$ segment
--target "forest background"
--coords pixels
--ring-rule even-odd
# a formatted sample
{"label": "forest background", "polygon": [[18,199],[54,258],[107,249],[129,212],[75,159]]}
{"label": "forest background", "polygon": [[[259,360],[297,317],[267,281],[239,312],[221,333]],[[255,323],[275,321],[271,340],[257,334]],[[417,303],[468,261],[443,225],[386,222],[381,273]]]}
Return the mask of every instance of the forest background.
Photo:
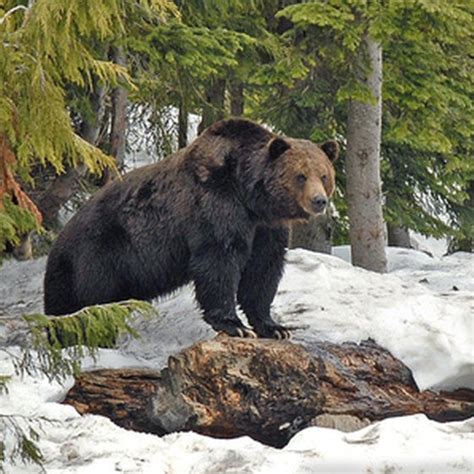
{"label": "forest background", "polygon": [[[188,143],[189,116],[199,116],[199,131],[223,116],[244,116],[266,124],[278,133],[317,141],[335,137],[341,145],[342,157],[337,163],[338,189],[334,200],[338,216],[329,225],[333,242],[339,245],[355,239],[349,231],[358,225],[351,216],[357,204],[350,187],[372,196],[374,204],[362,224],[369,232],[369,237],[391,245],[410,246],[409,231],[439,238],[449,236],[452,250],[472,251],[474,190],[473,127],[473,7],[469,1],[407,0],[337,0],[302,2],[279,0],[81,0],[0,0],[0,252],[14,250],[19,258],[29,256],[31,231],[41,236],[33,240],[35,253],[41,252],[41,242],[54,238],[61,225],[60,212],[65,206],[78,207],[89,194],[124,170],[124,157],[139,144],[158,160]],[[359,149],[351,159],[351,143],[367,142],[360,124],[377,127],[367,159],[377,179],[374,189],[355,175],[354,169],[364,169]],[[360,266],[384,272],[383,245],[378,263],[359,261]],[[380,114],[382,119],[363,120],[366,112]],[[374,215],[378,220],[371,229],[367,223]],[[136,130],[143,131],[138,144]],[[381,222],[388,231],[379,233]],[[373,88],[375,76],[379,89]]]}

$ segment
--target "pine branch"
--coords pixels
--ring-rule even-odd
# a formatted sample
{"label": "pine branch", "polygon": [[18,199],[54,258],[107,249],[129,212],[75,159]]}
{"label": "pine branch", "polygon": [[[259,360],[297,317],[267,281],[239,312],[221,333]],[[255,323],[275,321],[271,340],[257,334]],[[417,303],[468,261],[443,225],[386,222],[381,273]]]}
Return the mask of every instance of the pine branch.
{"label": "pine branch", "polygon": [[8,387],[7,385],[10,380],[11,380],[11,376],[5,375],[1,375],[0,373],[0,395],[1,395],[8,392]]}
{"label": "pine branch", "polygon": [[97,357],[97,348],[102,347],[114,347],[119,336],[126,333],[138,339],[139,335],[131,325],[136,311],[147,318],[157,312],[149,303],[135,300],[130,300],[122,302],[88,307],[70,315],[55,317],[51,317],[41,314],[26,315],[22,318],[27,322],[32,338],[32,347],[24,348],[20,357],[14,361],[15,369],[18,374],[33,374],[42,373],[50,380],[62,381],[67,377],[77,375],[81,367],[81,362],[86,356],[90,356],[95,361]]}
{"label": "pine branch", "polygon": [[30,426],[30,420],[25,417],[13,415],[6,415],[0,414],[0,431],[3,435],[0,441],[0,472],[9,472],[4,469],[7,462],[11,466],[18,466],[21,462],[22,464],[31,463],[38,465],[43,473],[44,472],[43,463],[43,456],[39,448],[36,444],[40,437],[38,432]]}
{"label": "pine branch", "polygon": [[[50,381],[63,381],[66,377],[77,374],[80,370],[83,357],[90,356],[96,361],[98,347],[113,346],[118,336],[125,333],[138,338],[139,336],[130,323],[137,312],[146,317],[156,314],[156,310],[148,302],[129,300],[124,302],[92,306],[67,316],[51,317],[41,314],[25,315],[23,318],[28,325],[32,340],[31,346],[23,349],[20,357],[10,353],[16,373],[20,375],[28,374],[33,375],[40,373],[47,376]],[[40,436],[37,430],[32,427],[32,422],[51,421],[43,418],[32,418],[19,415],[5,415],[0,413],[0,473],[5,471],[6,463],[13,467],[21,463],[33,463],[39,466],[44,473],[43,456],[37,444]],[[0,394],[7,391],[7,384],[11,377],[7,375],[0,375]],[[8,353],[5,347],[0,349]]]}

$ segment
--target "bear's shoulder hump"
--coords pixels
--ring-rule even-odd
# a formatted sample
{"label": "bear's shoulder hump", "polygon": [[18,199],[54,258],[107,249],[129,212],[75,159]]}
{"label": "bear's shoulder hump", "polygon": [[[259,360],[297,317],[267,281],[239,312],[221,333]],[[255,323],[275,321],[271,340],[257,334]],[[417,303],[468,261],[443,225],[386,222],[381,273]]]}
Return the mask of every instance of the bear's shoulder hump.
{"label": "bear's shoulder hump", "polygon": [[232,118],[219,121],[209,127],[205,132],[210,135],[218,136],[227,139],[239,141],[248,141],[252,142],[256,141],[260,142],[262,141],[267,142],[273,138],[274,134],[262,126],[250,120],[239,118]]}

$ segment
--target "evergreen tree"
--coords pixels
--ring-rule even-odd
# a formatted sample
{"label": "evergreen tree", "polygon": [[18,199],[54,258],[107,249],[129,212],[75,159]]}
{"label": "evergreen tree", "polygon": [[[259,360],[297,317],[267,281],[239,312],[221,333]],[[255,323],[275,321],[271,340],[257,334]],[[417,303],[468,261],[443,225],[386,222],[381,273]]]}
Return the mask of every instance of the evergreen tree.
{"label": "evergreen tree", "polygon": [[[334,0],[326,3],[312,2],[290,6],[279,13],[292,21],[293,27],[288,30],[294,41],[314,62],[307,77],[289,89],[277,88],[270,92],[263,104],[272,121],[288,133],[321,140],[321,132],[346,136],[347,110],[345,106],[347,99],[353,97],[370,102],[370,96],[357,85],[354,67],[354,51],[363,34],[355,14],[364,15],[371,19],[371,33],[382,42],[384,53],[383,122],[381,158],[386,221],[395,228],[408,228],[427,235],[439,236],[449,234],[468,235],[472,228],[466,192],[473,173],[472,148],[472,103],[472,11],[464,1],[456,1],[442,6],[431,0],[360,3],[356,1],[344,2]],[[336,240],[340,243],[348,231],[339,225],[345,222],[345,204],[337,194],[336,199],[342,218],[338,220]],[[337,163],[339,185],[346,185],[344,159]]]}
{"label": "evergreen tree", "polygon": [[467,2],[455,1],[440,5],[432,1],[418,1],[413,3],[402,2],[387,9],[384,40],[385,46],[385,110],[382,152],[384,163],[384,188],[387,196],[386,219],[393,227],[413,229],[423,234],[438,237],[445,235],[463,236],[472,233],[464,212],[469,182],[474,173],[473,150],[474,119],[473,100],[473,55],[472,26],[474,15]]}
{"label": "evergreen tree", "polygon": [[125,68],[96,56],[92,44],[114,38],[126,29],[125,19],[132,3],[146,11],[156,11],[163,15],[175,11],[174,4],[167,0],[140,0],[124,2],[120,0],[86,0],[79,2],[63,0],[41,0],[29,1],[27,5],[10,0],[0,6],[0,252],[5,246],[6,242],[18,240],[19,235],[38,226],[42,220],[37,208],[20,186],[20,181],[31,181],[32,168],[36,165],[49,166],[58,174],[63,172],[67,166],[74,167],[81,164],[94,173],[100,173],[106,166],[114,166],[111,158],[86,141],[74,129],[66,102],[66,84],[90,89],[95,78],[104,83],[131,82]]}
{"label": "evergreen tree", "polygon": [[[203,124],[230,113],[243,114],[264,121],[278,131],[318,141],[328,136],[346,137],[347,100],[371,101],[369,92],[357,82],[356,52],[368,24],[373,37],[381,42],[384,52],[384,79],[382,149],[382,172],[386,199],[385,216],[390,226],[437,236],[451,232],[460,239],[469,237],[468,187],[473,175],[472,157],[472,12],[465,1],[457,0],[441,7],[435,0],[372,2],[331,0],[327,2],[302,2],[274,0],[231,1],[107,0],[78,2],[42,0],[26,2],[7,0],[0,9],[0,247],[37,227],[42,218],[33,201],[39,204],[48,219],[45,201],[36,199],[42,188],[43,170],[48,170],[47,183],[59,173],[58,187],[45,197],[53,199],[56,209],[68,196],[69,182],[88,171],[98,172],[115,164],[106,154],[123,155],[124,140],[109,140],[111,115],[115,117],[113,137],[123,138],[124,110],[132,111],[131,120],[147,116],[162,157],[174,149],[166,128],[171,106],[180,109],[180,146],[185,144],[188,113],[203,114]],[[129,95],[129,108],[109,106],[112,89]],[[342,216],[338,224],[337,242],[346,236],[345,205],[339,192],[336,198]],[[344,162],[338,163],[338,181],[345,186]],[[125,60],[109,60],[111,51],[123,51]],[[98,143],[86,129],[100,131]],[[32,175],[38,176],[33,188]]]}

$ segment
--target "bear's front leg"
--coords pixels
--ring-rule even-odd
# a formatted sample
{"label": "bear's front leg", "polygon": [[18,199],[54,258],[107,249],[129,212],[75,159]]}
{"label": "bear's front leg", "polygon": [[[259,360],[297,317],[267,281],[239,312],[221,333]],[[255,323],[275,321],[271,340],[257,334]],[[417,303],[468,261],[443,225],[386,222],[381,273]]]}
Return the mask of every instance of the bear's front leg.
{"label": "bear's front leg", "polygon": [[193,255],[190,261],[191,274],[195,285],[196,298],[204,313],[204,320],[211,325],[214,330],[218,332],[222,331],[231,336],[256,338],[257,336],[254,331],[244,326],[236,312],[236,296],[240,274],[240,268],[238,264],[238,260],[234,254],[222,251],[218,248],[210,247]]}
{"label": "bear's front leg", "polygon": [[250,258],[242,274],[238,289],[238,302],[245,313],[250,323],[259,337],[268,338],[287,339],[291,336],[289,330],[275,322],[270,316],[270,307],[277,291],[279,282],[283,273],[285,252],[288,244],[288,230],[284,228],[275,228],[259,227],[256,232]]}

